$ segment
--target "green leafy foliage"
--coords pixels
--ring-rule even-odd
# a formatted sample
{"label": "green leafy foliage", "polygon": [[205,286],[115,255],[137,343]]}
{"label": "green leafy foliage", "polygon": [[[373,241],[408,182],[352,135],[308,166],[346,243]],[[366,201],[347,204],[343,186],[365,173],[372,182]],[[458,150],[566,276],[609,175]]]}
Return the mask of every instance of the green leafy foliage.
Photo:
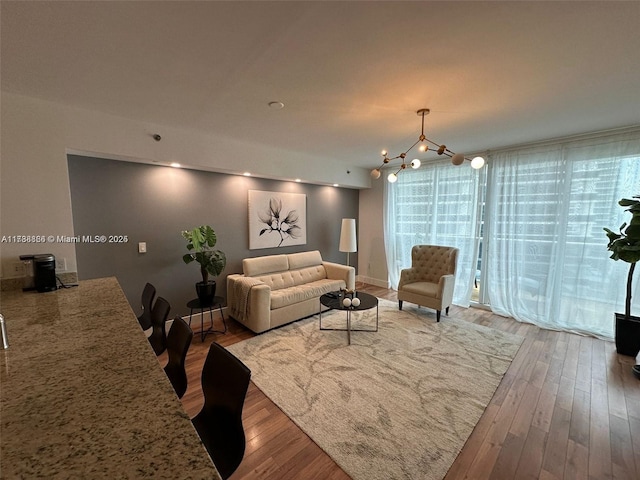
{"label": "green leafy foliage", "polygon": [[640,260],[640,195],[636,195],[631,199],[622,199],[617,203],[623,207],[629,207],[624,210],[630,212],[632,216],[629,225],[625,222],[619,227],[619,233],[613,231],[607,228],[603,228],[609,240],[607,248],[612,253],[610,257],[614,260],[621,260],[630,264],[627,280],[625,311],[625,317],[629,318],[631,314],[631,298],[633,274],[635,268],[635,264]]}
{"label": "green leafy foliage", "polygon": [[633,199],[623,199],[619,201],[619,205],[623,207],[629,207],[625,210],[631,212],[632,218],[629,224],[623,223],[619,229],[619,234],[607,228],[604,229],[609,240],[608,250],[612,252],[610,259],[618,260],[622,260],[629,263],[635,263],[640,261],[640,200],[640,196],[634,196]]}
{"label": "green leafy foliage", "polygon": [[191,230],[182,231],[182,235],[187,241],[187,249],[191,252],[183,255],[183,261],[187,264],[196,261],[200,266],[203,282],[207,283],[209,274],[213,276],[218,276],[224,269],[226,265],[226,256],[222,251],[213,249],[217,242],[217,237],[212,227],[207,225],[202,225]]}

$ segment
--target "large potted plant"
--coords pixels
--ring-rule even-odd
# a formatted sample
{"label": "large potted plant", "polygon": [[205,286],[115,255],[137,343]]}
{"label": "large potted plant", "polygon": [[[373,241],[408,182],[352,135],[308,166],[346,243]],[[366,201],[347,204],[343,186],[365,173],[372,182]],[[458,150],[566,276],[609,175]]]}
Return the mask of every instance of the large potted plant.
{"label": "large potted plant", "polygon": [[632,215],[630,223],[623,223],[619,229],[619,234],[606,228],[604,229],[609,240],[607,248],[612,252],[611,258],[616,261],[621,260],[630,264],[629,271],[627,277],[625,310],[624,314],[615,313],[615,332],[616,348],[618,353],[635,357],[640,350],[640,317],[631,316],[632,282],[636,264],[640,259],[640,195],[636,195],[631,199],[623,199],[618,202],[620,206],[625,207]]}
{"label": "large potted plant", "polygon": [[217,237],[212,227],[207,225],[202,225],[191,230],[182,231],[182,235],[187,241],[187,248],[190,253],[183,255],[183,261],[187,264],[196,261],[200,266],[200,270],[202,277],[202,281],[196,283],[196,291],[199,299],[202,305],[210,305],[215,295],[216,285],[215,280],[209,280],[209,275],[216,277],[222,272],[226,265],[226,256],[222,251],[213,249],[217,242]]}

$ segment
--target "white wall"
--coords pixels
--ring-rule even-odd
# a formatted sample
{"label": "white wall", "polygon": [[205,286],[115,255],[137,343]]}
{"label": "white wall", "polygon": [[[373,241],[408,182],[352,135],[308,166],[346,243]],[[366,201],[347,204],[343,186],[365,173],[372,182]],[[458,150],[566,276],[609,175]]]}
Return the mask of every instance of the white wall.
{"label": "white wall", "polygon": [[[0,154],[0,236],[31,235],[74,236],[66,153],[84,153],[106,158],[165,163],[176,161],[201,169],[227,173],[249,170],[262,177],[282,179],[284,171],[289,178],[312,178],[318,183],[337,183],[354,188],[367,188],[371,185],[368,170],[353,169],[346,185],[340,160],[290,152],[254,144],[249,139],[246,143],[195,132],[151,124],[8,93],[1,92]],[[12,268],[21,253],[50,253],[67,260],[67,271],[76,271],[75,246],[69,243],[22,244],[5,242],[0,244],[1,276],[6,279],[14,276]],[[369,221],[360,226],[362,234],[375,227]],[[162,134],[162,142],[156,142],[150,135],[157,132]]]}
{"label": "white wall", "polygon": [[381,179],[372,181],[372,188],[360,190],[359,200],[358,265],[358,280],[388,289],[388,275],[384,245],[383,210],[384,175]]}

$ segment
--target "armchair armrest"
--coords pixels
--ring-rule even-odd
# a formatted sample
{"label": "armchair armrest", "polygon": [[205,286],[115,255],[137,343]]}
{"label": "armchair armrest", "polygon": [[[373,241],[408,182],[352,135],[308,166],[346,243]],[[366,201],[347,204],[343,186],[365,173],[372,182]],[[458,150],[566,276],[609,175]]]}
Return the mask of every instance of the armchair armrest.
{"label": "armchair armrest", "polygon": [[323,265],[327,274],[327,278],[332,279],[344,280],[347,289],[355,290],[355,268],[350,266],[343,265],[336,263],[323,261]]}
{"label": "armchair armrest", "polygon": [[452,302],[454,287],[455,276],[451,274],[447,274],[440,277],[439,282],[438,295],[443,301],[442,303],[449,306]]}

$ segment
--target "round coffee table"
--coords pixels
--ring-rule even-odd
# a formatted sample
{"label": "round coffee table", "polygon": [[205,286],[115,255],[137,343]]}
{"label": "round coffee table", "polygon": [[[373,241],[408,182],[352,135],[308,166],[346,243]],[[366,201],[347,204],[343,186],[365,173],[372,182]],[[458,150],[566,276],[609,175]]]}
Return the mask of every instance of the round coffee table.
{"label": "round coffee table", "polygon": [[[342,304],[345,297],[352,298],[352,295],[344,292],[337,291],[325,294],[320,297],[320,309],[319,313],[320,323],[320,330],[332,330],[347,331],[348,344],[350,345],[351,332],[355,331],[378,332],[378,300],[375,296],[362,292],[356,292],[355,295],[360,301],[360,305],[347,307]],[[351,312],[367,310],[376,307],[376,322],[375,329],[351,329]],[[322,305],[331,309],[346,311],[347,317],[347,323],[346,328],[324,328],[322,325]]]}

